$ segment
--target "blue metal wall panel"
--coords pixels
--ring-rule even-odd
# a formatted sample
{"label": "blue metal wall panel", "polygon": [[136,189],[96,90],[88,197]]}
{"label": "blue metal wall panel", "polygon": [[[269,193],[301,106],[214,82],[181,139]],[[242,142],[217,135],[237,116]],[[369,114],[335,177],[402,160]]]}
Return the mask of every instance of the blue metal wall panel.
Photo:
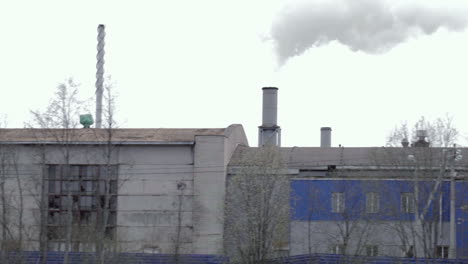
{"label": "blue metal wall panel", "polygon": [[[365,180],[291,180],[291,219],[302,221],[336,221],[366,219],[394,221],[399,220],[414,220],[414,213],[401,213],[401,193],[407,192],[412,193],[414,190],[414,181],[390,180],[375,181]],[[468,182],[464,181],[456,181],[456,212],[457,256],[463,258],[468,258]],[[442,182],[441,188],[442,196],[442,218],[444,222],[450,222],[450,182]],[[365,212],[366,199],[364,195],[368,192],[375,192],[380,194],[379,214],[369,214]],[[425,207],[430,193],[434,185],[435,181],[426,181],[419,184],[420,198],[420,202],[419,206],[420,210]],[[345,211],[342,213],[332,213],[332,192],[343,192],[345,196]],[[438,195],[430,205],[425,218],[438,217]]]}
{"label": "blue metal wall panel", "polygon": [[[391,180],[382,180],[378,181],[366,180],[298,180],[291,180],[291,216],[292,220],[313,221],[325,221],[354,220],[361,219],[365,217],[377,220],[414,220],[414,214],[401,212],[401,193],[412,193],[414,189],[413,181]],[[365,197],[366,192],[375,192],[380,195],[379,212],[376,214],[366,214],[365,209],[366,202]],[[442,211],[443,221],[449,221],[449,213],[450,203],[449,198],[450,182],[443,182],[441,186],[442,194]],[[331,197],[333,192],[343,192],[345,196],[345,212],[341,213],[332,213]],[[426,203],[434,185],[434,181],[419,182],[420,201],[419,206],[420,210],[425,207]],[[438,217],[438,195],[431,204],[425,218]],[[458,196],[464,195],[460,193]]]}

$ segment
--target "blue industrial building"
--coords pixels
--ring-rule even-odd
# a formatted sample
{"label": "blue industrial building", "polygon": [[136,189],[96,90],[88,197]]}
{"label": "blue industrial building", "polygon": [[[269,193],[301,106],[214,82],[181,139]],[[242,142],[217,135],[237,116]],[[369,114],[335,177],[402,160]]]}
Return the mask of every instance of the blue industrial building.
{"label": "blue industrial building", "polygon": [[[258,165],[252,164],[250,160],[255,160],[266,146],[275,146],[284,164],[282,170],[276,171],[272,174],[287,174],[289,187],[288,192],[289,204],[284,205],[289,208],[289,238],[286,247],[283,242],[276,250],[291,256],[306,254],[329,254],[427,258],[468,258],[468,165],[468,152],[464,149],[431,147],[426,130],[418,130],[415,139],[410,144],[409,139],[403,139],[400,147],[331,147],[331,127],[320,128],[320,147],[281,147],[281,129],[277,122],[277,87],[264,87],[263,94],[262,124],[259,128],[259,137],[258,148],[239,145],[231,158],[228,167],[228,177],[241,174],[242,168],[269,165],[265,164]],[[277,202],[269,196],[266,200]],[[256,178],[258,172],[250,175]],[[460,151],[465,153],[464,157],[460,155]],[[280,208],[275,204],[273,208]]]}
{"label": "blue industrial building", "polygon": [[[369,222],[369,224],[382,223],[387,224],[416,221],[414,204],[409,206],[405,202],[413,203],[405,200],[405,195],[414,193],[414,182],[400,179],[368,180],[323,179],[292,179],[291,184],[291,221],[327,222],[331,223],[351,221],[356,222]],[[441,226],[448,226],[450,221],[450,182],[444,181],[437,192],[437,196],[430,204],[425,215],[425,220],[434,223],[442,222]],[[455,214],[457,234],[456,245],[458,257],[468,257],[468,212],[458,205]],[[423,181],[419,183],[420,195],[418,208],[423,209],[426,205],[431,191],[435,182]],[[466,192],[468,188],[468,181],[459,181],[455,182],[457,204],[462,205],[468,204],[468,196]],[[343,201],[338,201],[335,194],[343,194]],[[442,242],[447,240],[441,239],[439,246],[447,245]],[[342,208],[335,208],[337,203],[341,203]],[[438,234],[442,237],[449,235],[448,234]],[[445,231],[435,229],[439,233]]]}
{"label": "blue industrial building", "polygon": [[[290,213],[289,242],[287,250],[289,255],[312,254],[337,254],[374,256],[448,258],[451,246],[450,232],[454,228],[456,236],[455,242],[456,258],[468,258],[468,197],[466,193],[468,189],[468,159],[464,158],[455,162],[449,157],[452,149],[407,147],[377,148],[311,147],[300,147],[286,148],[278,148],[286,167],[286,172],[290,180]],[[238,147],[229,165],[231,173],[235,173],[235,169],[242,166],[241,158],[260,151],[260,148],[248,147]],[[450,221],[451,211],[450,197],[452,181],[456,190],[455,200],[454,221]],[[419,164],[407,159],[410,154],[419,157]]]}

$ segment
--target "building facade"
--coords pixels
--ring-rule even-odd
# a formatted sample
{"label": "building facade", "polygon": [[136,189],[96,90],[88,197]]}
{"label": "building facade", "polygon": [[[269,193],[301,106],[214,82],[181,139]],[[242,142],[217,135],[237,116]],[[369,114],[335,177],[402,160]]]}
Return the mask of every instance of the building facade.
{"label": "building facade", "polygon": [[[468,257],[468,242],[466,234],[468,226],[468,199],[466,195],[468,188],[468,159],[453,160],[451,154],[454,149],[428,148],[339,148],[325,147],[315,148],[296,147],[292,148],[277,148],[286,164],[285,170],[290,180],[290,218],[289,255],[321,253],[378,256],[412,257],[449,258],[450,248],[456,248],[453,257],[462,258]],[[257,148],[238,147],[229,166],[229,170],[233,175],[243,166],[241,157],[261,151]],[[418,162],[408,159],[409,154],[420,158]]]}
{"label": "building facade", "polygon": [[[261,232],[263,236],[278,232],[277,239],[266,246],[277,256],[322,253],[379,256],[457,258],[468,258],[468,199],[465,193],[468,189],[468,155],[459,159],[454,148],[431,148],[426,143],[394,148],[355,148],[331,147],[331,127],[321,128],[321,147],[281,147],[281,130],[277,122],[277,88],[267,87],[263,89],[263,120],[259,130],[259,147],[249,147],[242,125],[232,125],[226,128],[212,129],[0,129],[0,232],[3,248],[10,244],[11,250],[48,250],[95,251],[98,245],[121,252],[213,254],[232,254],[240,243],[232,243],[226,235],[229,230],[241,240],[252,230],[233,229],[228,225],[256,221],[226,209],[226,194],[232,178],[243,173],[259,178],[242,183],[238,188],[253,187],[250,183],[269,187],[265,189],[251,188],[251,192],[234,194],[238,199],[251,194],[260,209],[249,211],[253,215],[270,215],[274,218],[261,218],[267,222],[277,222],[276,228]],[[267,148],[274,150],[280,157],[264,155]],[[271,184],[267,177],[279,175],[287,177],[274,177],[280,185]],[[272,204],[274,210],[264,209]]]}
{"label": "building facade", "polygon": [[[223,230],[223,207],[227,162],[238,144],[248,145],[241,125],[232,125],[222,129],[114,129],[110,131],[103,129],[75,129],[66,131],[59,129],[0,129],[1,176],[2,224],[2,231],[6,233],[5,238],[11,242],[21,241],[21,249],[38,250],[44,245],[49,250],[65,250],[67,238],[72,241],[70,251],[92,251],[95,239],[106,239],[106,246],[125,252],[216,254],[222,253]],[[104,237],[95,237],[102,230]]]}

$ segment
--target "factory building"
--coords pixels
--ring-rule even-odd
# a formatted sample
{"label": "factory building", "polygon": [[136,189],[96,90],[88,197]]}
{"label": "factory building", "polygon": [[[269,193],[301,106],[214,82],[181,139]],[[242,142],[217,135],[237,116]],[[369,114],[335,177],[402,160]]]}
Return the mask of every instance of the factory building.
{"label": "factory building", "polygon": [[280,128],[277,122],[277,88],[263,88],[263,124],[259,128],[259,147],[238,146],[228,166],[228,180],[240,172],[245,165],[245,157],[253,157],[262,153],[262,147],[268,145],[277,146],[284,163],[283,171],[288,175],[290,186],[290,216],[288,245],[273,250],[291,255],[322,253],[376,256],[449,258],[468,258],[468,197],[465,193],[468,189],[468,161],[466,148],[431,148],[425,131],[418,131],[416,140],[410,145],[408,140],[404,140],[401,147],[332,147],[331,127],[321,127],[320,132],[320,147],[280,147]]}
{"label": "factory building", "polygon": [[287,240],[275,249],[281,255],[293,255],[315,253],[398,256],[467,257],[468,203],[468,154],[461,158],[453,148],[431,148],[423,135],[419,143],[393,148],[348,148],[332,146],[331,127],[321,127],[321,147],[281,147],[281,129],[277,122],[277,88],[266,86],[263,90],[263,120],[260,127],[258,147],[249,147],[242,125],[232,125],[226,128],[210,129],[103,129],[87,128],[67,130],[55,129],[0,129],[1,200],[5,216],[2,227],[12,242],[21,237],[24,250],[40,250],[45,244],[48,250],[63,250],[69,231],[67,225],[71,218],[72,251],[86,251],[92,247],[93,226],[98,222],[104,222],[105,238],[120,251],[129,252],[209,254],[225,254],[229,249],[225,248],[225,206],[226,187],[233,176],[245,165],[243,157],[261,152],[261,147],[276,146],[286,167],[282,171],[289,179],[289,199],[284,205],[290,211]]}
{"label": "factory building", "polygon": [[[247,145],[247,140],[241,125],[232,125],[222,129],[112,129],[112,138],[108,138],[108,130],[87,128],[66,131],[59,129],[0,129],[0,144],[2,159],[1,176],[6,196],[5,206],[10,208],[7,213],[9,218],[3,227],[14,232],[18,229],[19,212],[21,207],[23,225],[22,232],[23,248],[30,250],[40,250],[41,234],[49,250],[65,250],[67,214],[71,202],[73,218],[72,251],[90,250],[95,221],[107,210],[106,239],[118,245],[119,251],[132,252],[173,253],[176,247],[179,253],[208,254],[222,254],[223,228],[222,221],[226,168],[232,154],[238,144]],[[16,240],[20,235],[12,233],[10,240]]]}

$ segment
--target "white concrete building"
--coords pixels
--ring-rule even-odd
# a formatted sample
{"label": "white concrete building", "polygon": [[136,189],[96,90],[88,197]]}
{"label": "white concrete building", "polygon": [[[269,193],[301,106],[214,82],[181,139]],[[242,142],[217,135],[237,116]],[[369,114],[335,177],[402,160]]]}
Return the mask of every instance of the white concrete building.
{"label": "white concrete building", "polygon": [[[1,226],[11,232],[10,240],[18,239],[18,223],[22,223],[24,249],[37,251],[40,247],[41,235],[41,223],[43,224],[42,243],[47,239],[49,250],[63,250],[68,201],[73,200],[73,250],[85,250],[87,244],[83,242],[90,234],[86,234],[87,226],[101,216],[104,207],[109,209],[106,233],[110,241],[116,242],[121,251],[132,252],[174,253],[176,242],[181,253],[204,254],[222,254],[223,235],[223,207],[225,191],[226,168],[231,156],[237,145],[248,145],[242,126],[232,125],[222,129],[113,129],[110,140],[106,129],[77,129],[66,131],[59,129],[0,129],[1,183],[5,182],[4,194],[7,218]],[[23,213],[20,222],[19,211]],[[110,198],[106,203],[105,196]]]}

